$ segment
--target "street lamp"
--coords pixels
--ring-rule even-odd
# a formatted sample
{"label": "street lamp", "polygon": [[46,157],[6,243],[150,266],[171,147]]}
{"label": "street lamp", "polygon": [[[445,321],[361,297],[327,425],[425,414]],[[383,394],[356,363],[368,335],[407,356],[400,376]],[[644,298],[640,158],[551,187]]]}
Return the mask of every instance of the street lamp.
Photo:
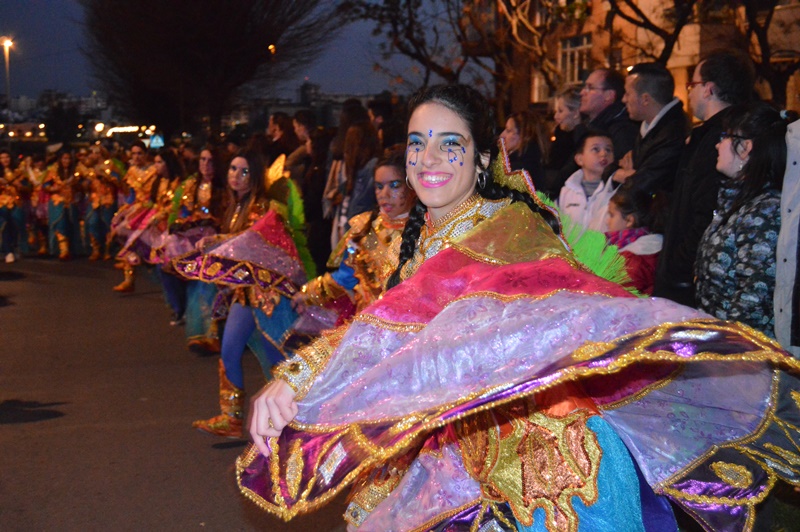
{"label": "street lamp", "polygon": [[4,48],[5,70],[6,91],[7,103],[7,108],[10,109],[11,100],[10,91],[10,84],[9,61],[9,50],[13,44],[13,42],[10,38],[6,37],[2,37],[2,44]]}

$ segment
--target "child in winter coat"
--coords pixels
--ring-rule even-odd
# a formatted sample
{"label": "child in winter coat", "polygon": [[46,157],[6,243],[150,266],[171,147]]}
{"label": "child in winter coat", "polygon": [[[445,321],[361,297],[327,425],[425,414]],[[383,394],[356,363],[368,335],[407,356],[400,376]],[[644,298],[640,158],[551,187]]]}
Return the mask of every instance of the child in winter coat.
{"label": "child in winter coat", "polygon": [[625,261],[626,270],[635,288],[643,294],[652,295],[654,280],[658,257],[663,245],[663,235],[652,233],[650,228],[657,227],[658,209],[653,203],[652,195],[623,184],[610,199],[607,208],[607,230],[606,235],[608,244],[617,246]]}
{"label": "child in winter coat", "polygon": [[575,155],[575,160],[580,169],[571,175],[561,189],[557,204],[560,212],[568,217],[573,224],[589,229],[601,232],[606,232],[606,211],[609,199],[614,192],[611,176],[607,181],[603,181],[603,172],[614,160],[612,139],[604,132],[590,130],[580,139]]}

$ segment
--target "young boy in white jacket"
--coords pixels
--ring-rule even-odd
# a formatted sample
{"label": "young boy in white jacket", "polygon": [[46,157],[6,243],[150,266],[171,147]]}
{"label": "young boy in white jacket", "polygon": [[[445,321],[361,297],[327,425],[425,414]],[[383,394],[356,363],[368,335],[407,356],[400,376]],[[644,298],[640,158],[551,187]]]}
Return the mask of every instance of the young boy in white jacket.
{"label": "young boy in white jacket", "polygon": [[614,156],[612,140],[603,132],[589,131],[582,137],[575,154],[575,160],[580,169],[570,176],[561,190],[557,204],[561,213],[569,217],[572,223],[588,229],[605,232],[607,228],[606,215],[609,199],[616,192],[610,176],[605,183],[602,178],[604,169],[614,161]]}

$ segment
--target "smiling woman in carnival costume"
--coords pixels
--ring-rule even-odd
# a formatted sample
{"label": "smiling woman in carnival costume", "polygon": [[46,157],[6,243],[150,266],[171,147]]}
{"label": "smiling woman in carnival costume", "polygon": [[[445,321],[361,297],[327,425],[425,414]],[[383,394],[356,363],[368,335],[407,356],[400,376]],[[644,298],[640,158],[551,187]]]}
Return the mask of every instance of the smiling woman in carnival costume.
{"label": "smiling woman in carnival costume", "polygon": [[327,334],[275,369],[275,378],[255,399],[250,431],[255,443],[237,459],[237,479],[244,494],[266,510],[287,519],[325,504],[345,487],[353,486],[345,517],[351,530],[676,530],[675,520],[665,497],[669,497],[709,529],[742,530],[752,527],[756,505],[767,497],[778,478],[799,484],[800,408],[797,377],[800,365],[760,332],[664,300],[634,297],[620,286],[591,273],[564,244],[555,216],[530,196],[530,176],[520,174],[495,173],[514,189],[501,186],[486,170],[494,125],[487,101],[470,87],[455,85],[424,88],[409,103],[407,177],[419,198],[405,229],[398,268],[382,298],[359,313],[350,325]]}

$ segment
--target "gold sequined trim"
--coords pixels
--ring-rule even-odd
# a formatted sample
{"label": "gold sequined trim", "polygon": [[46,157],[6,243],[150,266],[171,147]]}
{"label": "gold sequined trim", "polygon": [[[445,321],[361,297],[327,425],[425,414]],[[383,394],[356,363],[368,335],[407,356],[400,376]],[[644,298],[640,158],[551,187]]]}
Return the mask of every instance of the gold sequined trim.
{"label": "gold sequined trim", "polygon": [[476,193],[475,193],[442,217],[435,221],[430,218],[429,213],[426,216],[425,224],[433,233],[441,229],[449,223],[457,218],[464,216],[467,213],[474,207],[483,201],[483,197]]}
{"label": "gold sequined trim", "polygon": [[302,479],[304,464],[302,448],[302,441],[298,439],[292,442],[286,466],[286,481],[290,497],[294,499],[297,497]]}
{"label": "gold sequined trim", "polygon": [[363,313],[356,316],[353,321],[358,321],[370,324],[380,328],[396,332],[418,332],[426,327],[426,323],[406,323],[383,319],[370,314]]}
{"label": "gold sequined trim", "polygon": [[719,461],[711,464],[710,467],[717,476],[727,484],[737,488],[744,489],[748,488],[752,485],[753,477],[745,466]]}

